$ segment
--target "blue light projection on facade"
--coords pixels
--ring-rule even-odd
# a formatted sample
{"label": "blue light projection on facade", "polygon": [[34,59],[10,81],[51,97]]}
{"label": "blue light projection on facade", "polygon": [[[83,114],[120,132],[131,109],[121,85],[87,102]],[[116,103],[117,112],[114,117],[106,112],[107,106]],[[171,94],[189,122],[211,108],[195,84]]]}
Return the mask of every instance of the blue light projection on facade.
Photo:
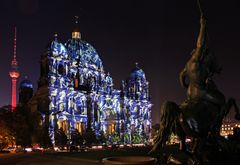
{"label": "blue light projection on facade", "polygon": [[[105,73],[102,62],[94,47],[80,38],[80,32],[74,31],[71,38],[64,44],[58,41],[57,34],[54,39],[48,46],[45,53],[41,57],[41,72],[39,84],[38,96],[44,91],[43,86],[47,86],[48,95],[48,101],[40,100],[41,104],[47,104],[49,111],[49,125],[49,131],[53,144],[55,143],[54,136],[54,130],[62,128],[70,141],[72,132],[77,129],[82,135],[89,126],[95,133],[98,138],[102,132],[108,139],[109,144],[113,136],[119,136],[122,143],[139,143],[134,140],[134,135],[138,135],[143,143],[147,141],[150,135],[151,121],[151,109],[152,105],[149,100],[149,85],[147,81],[143,70],[139,68],[137,63],[130,76],[129,79],[122,81],[121,89],[114,89],[113,79],[109,73]],[[90,116],[88,116],[88,109],[90,112]],[[88,121],[90,121],[90,126]]]}

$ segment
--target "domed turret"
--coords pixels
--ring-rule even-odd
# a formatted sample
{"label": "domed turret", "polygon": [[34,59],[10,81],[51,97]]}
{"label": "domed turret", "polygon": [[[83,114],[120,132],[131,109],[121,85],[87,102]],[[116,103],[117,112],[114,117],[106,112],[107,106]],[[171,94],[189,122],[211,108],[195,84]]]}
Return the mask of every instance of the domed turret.
{"label": "domed turret", "polygon": [[94,47],[85,41],[82,40],[80,30],[78,24],[78,16],[75,16],[75,27],[73,31],[72,32],[72,38],[68,40],[65,44],[65,47],[69,56],[70,60],[77,61],[78,63],[78,65],[82,65],[84,67],[90,68],[96,70],[103,70],[102,62],[99,56]]}
{"label": "domed turret", "polygon": [[132,99],[138,99],[136,100],[143,99],[147,99],[149,97],[148,94],[149,93],[148,88],[148,83],[146,79],[144,71],[140,68],[138,67],[138,63],[135,63],[135,67],[132,71],[130,75],[130,77],[127,81],[122,83],[122,86],[123,94],[128,97]]}
{"label": "domed turret", "polygon": [[105,78],[105,87],[107,94],[111,94],[113,90],[113,81],[112,77],[111,77],[109,72],[108,72]]}
{"label": "domed turret", "polygon": [[67,51],[63,44],[59,42],[58,41],[58,35],[56,32],[54,35],[54,40],[52,41],[51,42],[48,47],[49,47],[51,54],[51,55],[56,56],[60,56],[58,57],[63,58],[67,59],[68,57]]}
{"label": "domed turret", "polygon": [[27,79],[27,77],[25,77],[25,78],[22,82],[21,80],[20,87],[21,89],[21,87],[28,88],[33,88],[33,85],[31,81]]}
{"label": "domed turret", "polygon": [[145,75],[144,71],[140,68],[139,69],[138,64],[136,61],[135,66],[135,67],[132,71],[130,75],[130,78],[133,79],[139,79],[137,78],[141,79],[143,79],[141,78],[145,79]]}
{"label": "domed turret", "polygon": [[69,39],[65,44],[65,46],[69,55],[72,60],[79,61],[82,66],[96,70],[102,70],[103,68],[101,59],[100,59],[98,54],[93,46],[88,43],[87,42],[80,39],[79,40],[73,39]]}
{"label": "domed turret", "polygon": [[111,77],[109,72],[108,71],[106,78],[105,77],[106,82],[108,85],[112,85],[113,84],[113,80],[112,77]]}
{"label": "domed turret", "polygon": [[21,80],[19,91],[19,104],[25,105],[32,97],[33,95],[33,85],[31,81],[29,80],[28,79],[26,75],[25,78],[22,82]]}

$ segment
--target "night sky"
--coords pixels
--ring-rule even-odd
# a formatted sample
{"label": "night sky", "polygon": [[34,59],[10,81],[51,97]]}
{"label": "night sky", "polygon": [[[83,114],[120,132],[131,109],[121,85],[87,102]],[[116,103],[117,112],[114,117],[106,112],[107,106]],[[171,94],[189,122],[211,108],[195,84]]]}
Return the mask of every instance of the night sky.
{"label": "night sky", "polygon": [[[87,0],[1,0],[0,7],[0,105],[11,104],[11,80],[8,75],[13,52],[13,38],[14,26],[16,25],[18,30],[17,39],[17,58],[21,75],[18,83],[23,80],[25,75],[32,81],[36,91],[39,74],[39,64],[40,56],[46,46],[53,38],[54,31],[58,33],[58,37],[60,41],[64,42],[71,37],[71,32],[73,28],[74,16],[79,15],[82,38],[94,46],[103,62],[104,68],[106,72],[110,72],[114,80],[115,88],[119,88],[121,80],[127,78],[134,67],[134,63],[138,62],[140,67],[145,71],[147,80],[150,82],[150,89],[151,99],[154,105],[152,116],[154,123],[158,122],[160,105],[163,101],[170,100],[180,104],[186,97],[186,91],[180,86],[178,78],[179,73],[183,68],[186,62],[189,58],[191,52],[195,45],[199,29],[199,13],[196,0],[147,0],[143,1],[123,0],[115,1],[97,0],[95,1]],[[240,64],[240,7],[235,0],[221,1],[217,0],[203,1],[206,16],[208,20],[208,28],[210,49],[214,52],[223,68],[221,75],[215,75],[215,81],[219,88],[227,97],[235,97],[240,103]]]}

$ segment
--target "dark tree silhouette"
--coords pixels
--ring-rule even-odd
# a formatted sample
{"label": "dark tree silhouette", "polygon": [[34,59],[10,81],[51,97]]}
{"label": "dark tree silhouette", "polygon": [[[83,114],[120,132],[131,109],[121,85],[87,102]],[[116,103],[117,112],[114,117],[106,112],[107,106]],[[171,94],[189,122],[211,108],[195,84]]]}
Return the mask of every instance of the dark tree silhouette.
{"label": "dark tree silhouette", "polygon": [[85,133],[83,135],[85,142],[85,143],[87,146],[91,146],[93,143],[97,143],[96,135],[94,131],[91,129],[87,129]]}
{"label": "dark tree silhouette", "polygon": [[71,136],[72,140],[72,144],[74,145],[78,145],[82,146],[84,141],[83,137],[76,128],[72,133]]}
{"label": "dark tree silhouette", "polygon": [[13,127],[14,131],[16,134],[16,143],[17,145],[21,145],[23,147],[31,146],[32,143],[31,138],[31,132],[32,132],[31,128],[31,124],[29,120],[30,117],[28,109],[24,106],[17,106],[13,114]]}
{"label": "dark tree silhouette", "polygon": [[62,147],[68,144],[67,143],[68,140],[66,135],[62,128],[59,129],[58,128],[55,132],[55,143],[57,146],[61,146]]}

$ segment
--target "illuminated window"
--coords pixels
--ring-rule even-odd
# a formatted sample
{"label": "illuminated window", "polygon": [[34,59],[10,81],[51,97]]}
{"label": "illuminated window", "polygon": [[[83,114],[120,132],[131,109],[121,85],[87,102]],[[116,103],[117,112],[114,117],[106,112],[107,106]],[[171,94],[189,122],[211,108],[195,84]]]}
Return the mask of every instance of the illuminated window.
{"label": "illuminated window", "polygon": [[61,64],[59,64],[58,67],[58,73],[62,75],[63,75],[65,71],[64,70],[64,66]]}
{"label": "illuminated window", "polygon": [[81,122],[76,122],[75,125],[76,130],[77,129],[80,134],[82,134],[83,130],[82,126],[83,128],[83,126]]}
{"label": "illuminated window", "polygon": [[58,125],[59,129],[62,128],[65,133],[67,133],[68,125],[66,120],[60,120],[62,121],[58,121]]}
{"label": "illuminated window", "polygon": [[78,79],[75,79],[74,84],[74,86],[77,90],[78,86]]}
{"label": "illuminated window", "polygon": [[115,131],[115,124],[109,124],[107,128],[107,134],[113,134]]}
{"label": "illuminated window", "polygon": [[116,125],[112,124],[112,133],[116,132],[115,131],[115,126]]}

